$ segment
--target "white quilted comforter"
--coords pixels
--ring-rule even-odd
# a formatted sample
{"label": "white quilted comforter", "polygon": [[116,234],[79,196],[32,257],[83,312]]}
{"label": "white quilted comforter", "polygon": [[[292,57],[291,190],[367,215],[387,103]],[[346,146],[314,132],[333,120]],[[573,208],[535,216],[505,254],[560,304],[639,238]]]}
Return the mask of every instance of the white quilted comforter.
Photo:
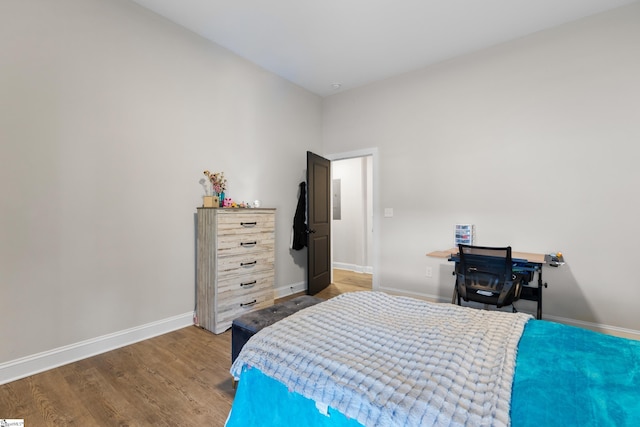
{"label": "white quilted comforter", "polygon": [[437,304],[406,297],[397,297],[378,292],[355,292],[342,295],[303,310],[261,331],[250,339],[231,368],[234,377],[239,378],[244,365],[254,367],[285,384],[289,389],[317,402],[317,406],[329,406],[367,426],[413,426],[436,425],[506,426],[510,424],[509,409],[517,346],[525,324],[531,316],[527,315],[465,308],[449,304]]}

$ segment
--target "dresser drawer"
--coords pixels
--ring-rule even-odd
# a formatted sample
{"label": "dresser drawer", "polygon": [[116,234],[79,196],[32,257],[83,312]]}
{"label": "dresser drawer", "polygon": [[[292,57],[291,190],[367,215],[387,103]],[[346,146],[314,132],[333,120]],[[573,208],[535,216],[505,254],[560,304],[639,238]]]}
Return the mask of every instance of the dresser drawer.
{"label": "dresser drawer", "polygon": [[221,256],[243,254],[247,254],[257,252],[270,252],[274,250],[275,237],[273,233],[263,232],[265,233],[255,233],[235,235],[219,235],[217,241],[217,255]]}
{"label": "dresser drawer", "polygon": [[217,263],[217,276],[218,280],[223,280],[233,275],[250,274],[255,273],[260,271],[271,270],[274,268],[274,254],[272,250],[271,252],[258,252],[250,254],[243,254],[219,257]]}
{"label": "dresser drawer", "polygon": [[274,280],[274,271],[271,269],[249,274],[231,275],[218,281],[218,301],[237,295],[235,294],[248,293],[259,290],[266,289],[272,289]]}
{"label": "dresser drawer", "polygon": [[236,215],[218,215],[217,224],[218,236],[228,234],[232,235],[237,234],[249,234],[263,232],[273,232],[275,225],[275,216],[272,214],[256,214],[246,213],[248,214]]}
{"label": "dresser drawer", "polygon": [[273,305],[273,288],[259,290],[247,295],[236,296],[222,301],[218,301],[216,315],[216,333],[222,332],[231,327],[231,324],[234,319],[241,316],[246,313]]}
{"label": "dresser drawer", "polygon": [[[228,288],[223,291],[219,289],[217,303],[217,307],[230,307],[235,306],[238,310],[242,309],[244,310],[264,300],[262,297],[269,294],[273,300],[273,275],[262,278],[251,278],[245,277],[241,279],[244,284],[249,283],[250,285],[242,287],[238,285]],[[255,284],[251,284],[255,279]]]}

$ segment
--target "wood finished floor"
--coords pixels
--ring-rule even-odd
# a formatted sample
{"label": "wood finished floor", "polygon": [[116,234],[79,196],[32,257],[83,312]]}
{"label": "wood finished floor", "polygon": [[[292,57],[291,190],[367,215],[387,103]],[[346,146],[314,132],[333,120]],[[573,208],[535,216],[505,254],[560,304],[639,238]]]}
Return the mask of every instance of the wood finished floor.
{"label": "wood finished floor", "polygon": [[[234,391],[229,371],[230,363],[231,331],[216,335],[205,330],[192,326],[54,369],[0,386],[0,419],[24,419],[27,427],[72,426],[84,427],[101,426],[223,426],[233,401]],[[327,299],[346,292],[371,289],[371,275],[334,269],[334,282],[316,296]]]}

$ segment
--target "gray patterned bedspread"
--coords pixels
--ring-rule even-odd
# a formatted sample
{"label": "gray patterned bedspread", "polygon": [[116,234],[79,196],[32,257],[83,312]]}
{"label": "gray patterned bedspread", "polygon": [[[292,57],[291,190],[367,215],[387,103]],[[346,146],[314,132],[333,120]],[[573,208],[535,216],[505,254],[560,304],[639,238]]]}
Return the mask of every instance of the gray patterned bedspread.
{"label": "gray patterned bedspread", "polygon": [[478,426],[508,426],[511,392],[517,346],[525,324],[532,316],[474,309],[448,304],[437,304],[411,298],[392,296],[379,292],[354,292],[339,296],[301,311],[264,329],[250,339],[231,368],[231,374],[238,379],[244,365],[257,368],[267,375],[285,384],[289,389],[317,402],[318,407],[329,406],[367,426],[473,425]]}

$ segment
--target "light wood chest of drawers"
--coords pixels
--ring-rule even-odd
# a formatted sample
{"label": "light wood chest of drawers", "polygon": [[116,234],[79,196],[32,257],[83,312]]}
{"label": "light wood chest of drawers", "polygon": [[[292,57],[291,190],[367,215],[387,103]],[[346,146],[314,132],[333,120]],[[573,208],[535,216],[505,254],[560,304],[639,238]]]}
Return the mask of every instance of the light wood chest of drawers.
{"label": "light wood chest of drawers", "polygon": [[200,326],[215,333],[220,333],[230,328],[233,320],[246,313],[273,305],[274,299],[274,283],[275,209],[237,209],[197,208],[197,231],[196,314]]}

